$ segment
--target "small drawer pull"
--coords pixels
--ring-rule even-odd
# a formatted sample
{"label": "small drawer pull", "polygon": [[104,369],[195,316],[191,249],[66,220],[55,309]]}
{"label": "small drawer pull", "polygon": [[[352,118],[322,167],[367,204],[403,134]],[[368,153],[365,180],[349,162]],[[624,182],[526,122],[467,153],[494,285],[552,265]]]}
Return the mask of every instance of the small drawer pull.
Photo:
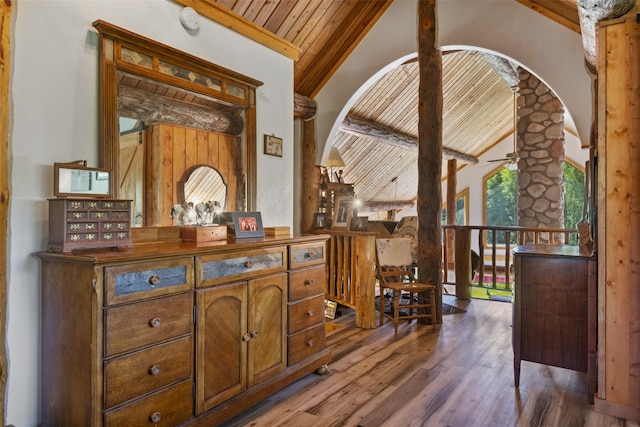
{"label": "small drawer pull", "polygon": [[246,261],[244,265],[246,269],[247,268],[251,268],[253,266],[253,262],[249,260],[247,261]]}
{"label": "small drawer pull", "polygon": [[160,276],[156,275],[153,275],[149,277],[148,281],[151,285],[155,286],[159,284],[160,284],[161,279]]}
{"label": "small drawer pull", "polygon": [[315,315],[313,314],[315,314],[313,310],[309,310],[307,313],[308,316],[311,317]]}
{"label": "small drawer pull", "polygon": [[304,285],[307,286],[312,286],[314,283],[313,279],[308,279],[304,281]]}
{"label": "small drawer pull", "polygon": [[250,333],[251,337],[252,338],[256,338],[258,335],[258,331],[254,331]]}
{"label": "small drawer pull", "polygon": [[314,342],[313,340],[310,340],[306,343],[308,347],[313,347],[315,343]]}
{"label": "small drawer pull", "polygon": [[160,366],[156,364],[157,365],[152,365],[149,369],[149,374],[152,375],[157,375],[161,372],[160,367]]}
{"label": "small drawer pull", "polygon": [[154,412],[149,416],[149,420],[154,423],[157,423],[161,421],[161,414],[158,412]]}
{"label": "small drawer pull", "polygon": [[159,318],[154,318],[149,321],[150,326],[155,328],[160,326],[161,324],[161,319]]}
{"label": "small drawer pull", "polygon": [[306,259],[310,259],[313,258],[314,255],[313,252],[310,251],[306,253],[305,256]]}
{"label": "small drawer pull", "polygon": [[244,335],[242,339],[244,342],[248,342],[251,338],[251,337],[249,333],[248,333]]}

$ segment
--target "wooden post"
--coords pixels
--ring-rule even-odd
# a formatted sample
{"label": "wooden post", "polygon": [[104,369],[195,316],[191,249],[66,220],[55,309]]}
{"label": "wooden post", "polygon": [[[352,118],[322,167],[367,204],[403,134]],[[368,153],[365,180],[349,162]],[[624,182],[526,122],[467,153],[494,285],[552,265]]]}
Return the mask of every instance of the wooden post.
{"label": "wooden post", "polygon": [[[8,133],[10,78],[12,68],[10,64],[11,54],[12,27],[11,20],[13,2],[6,1],[2,3],[1,14],[2,26],[0,58],[1,63],[0,74],[0,164],[0,239],[2,243],[0,251],[0,400],[5,403],[7,376],[6,335],[7,287],[7,247],[8,209],[10,196],[8,182]],[[3,403],[0,407],[0,425],[4,425],[2,420],[5,420],[5,406]]]}
{"label": "wooden post", "polygon": [[356,312],[355,325],[360,328],[367,329],[376,328],[375,291],[375,255],[375,235],[364,235],[358,235],[353,238],[354,244],[354,249],[352,254],[355,258],[355,285],[357,290],[356,295]]}
{"label": "wooden post", "polygon": [[315,123],[315,119],[311,119],[303,122],[302,148],[302,182],[301,213],[300,222],[301,220],[301,231],[303,234],[310,233],[314,228],[314,215],[319,205],[319,192],[320,180],[315,160],[316,154]]}
{"label": "wooden post", "polygon": [[[457,211],[456,195],[457,181],[457,159],[450,159],[447,163],[447,195],[446,204],[447,212],[446,221],[447,225],[456,225]],[[455,249],[454,240],[454,229],[448,229],[445,237],[447,241],[447,262],[455,264],[454,247]],[[444,265],[444,271],[448,272],[449,265]]]}
{"label": "wooden post", "polygon": [[440,181],[442,173],[442,111],[443,107],[442,84],[442,53],[437,47],[437,25],[436,0],[418,0],[418,57],[419,61],[418,146],[418,178],[417,201],[418,227],[418,272],[420,279],[434,284],[436,288],[436,323],[442,323],[442,268],[441,185]]}
{"label": "wooden post", "polygon": [[471,269],[471,257],[470,253],[471,247],[471,232],[469,227],[457,226],[455,233],[455,271],[456,297],[460,299],[470,299]]}

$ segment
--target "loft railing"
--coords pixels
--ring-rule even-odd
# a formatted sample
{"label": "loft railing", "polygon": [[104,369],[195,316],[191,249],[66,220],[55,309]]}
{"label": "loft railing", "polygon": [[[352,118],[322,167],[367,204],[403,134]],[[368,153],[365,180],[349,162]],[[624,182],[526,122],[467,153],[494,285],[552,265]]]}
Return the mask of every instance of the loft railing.
{"label": "loft railing", "polygon": [[[477,252],[479,261],[476,272],[479,281],[473,286],[498,288],[499,279],[503,279],[505,289],[510,289],[513,282],[513,276],[511,270],[511,251],[514,246],[532,243],[567,244],[578,245],[578,231],[574,229],[520,227],[470,226],[444,225],[443,230],[443,284],[470,284],[471,276],[470,266],[471,256],[471,249]],[[487,271],[489,275],[489,280],[485,280]],[[454,249],[449,245],[454,241]],[[456,256],[461,262],[456,263]],[[452,280],[451,271],[455,272]]]}

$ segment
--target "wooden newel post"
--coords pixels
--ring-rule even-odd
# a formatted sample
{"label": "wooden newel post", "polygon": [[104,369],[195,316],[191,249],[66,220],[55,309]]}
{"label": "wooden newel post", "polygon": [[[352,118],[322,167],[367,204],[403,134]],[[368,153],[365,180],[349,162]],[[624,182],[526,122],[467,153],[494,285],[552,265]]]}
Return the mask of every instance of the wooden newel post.
{"label": "wooden newel post", "polygon": [[471,271],[471,232],[469,227],[455,226],[455,271],[456,293],[456,297],[460,299],[470,299]]}

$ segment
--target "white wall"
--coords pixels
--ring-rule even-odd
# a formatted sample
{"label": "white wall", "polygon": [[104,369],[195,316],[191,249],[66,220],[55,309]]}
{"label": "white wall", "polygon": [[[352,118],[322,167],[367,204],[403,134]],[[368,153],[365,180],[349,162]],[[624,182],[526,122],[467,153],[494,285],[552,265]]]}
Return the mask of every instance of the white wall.
{"label": "white wall", "polygon": [[[438,0],[438,45],[443,49],[462,47],[483,49],[511,58],[535,74],[556,92],[574,119],[580,139],[588,141],[592,116],[591,78],[585,67],[580,35],[571,31],[514,1],[494,0]],[[415,56],[417,49],[417,5],[415,0],[396,0],[317,95],[318,109],[317,118],[318,164],[323,164],[328,155],[333,138],[340,124],[352,105],[369,84],[393,66],[404,61],[406,57]]]}
{"label": "white wall", "polygon": [[[293,224],[293,61],[206,19],[201,19],[201,29],[194,35],[187,33],[179,23],[180,6],[166,0],[119,1],[115,0],[22,0],[14,3],[14,43],[12,47],[11,128],[9,148],[11,201],[9,214],[8,317],[7,339],[9,366],[6,423],[22,427],[36,426],[39,420],[40,318],[40,264],[34,253],[46,248],[48,229],[48,198],[53,196],[53,163],[87,158],[89,166],[98,166],[98,65],[97,36],[92,26],[93,21],[101,19],[264,82],[257,92],[258,210],[262,212],[264,226]],[[262,155],[263,134],[274,134],[284,139],[283,158]]]}

